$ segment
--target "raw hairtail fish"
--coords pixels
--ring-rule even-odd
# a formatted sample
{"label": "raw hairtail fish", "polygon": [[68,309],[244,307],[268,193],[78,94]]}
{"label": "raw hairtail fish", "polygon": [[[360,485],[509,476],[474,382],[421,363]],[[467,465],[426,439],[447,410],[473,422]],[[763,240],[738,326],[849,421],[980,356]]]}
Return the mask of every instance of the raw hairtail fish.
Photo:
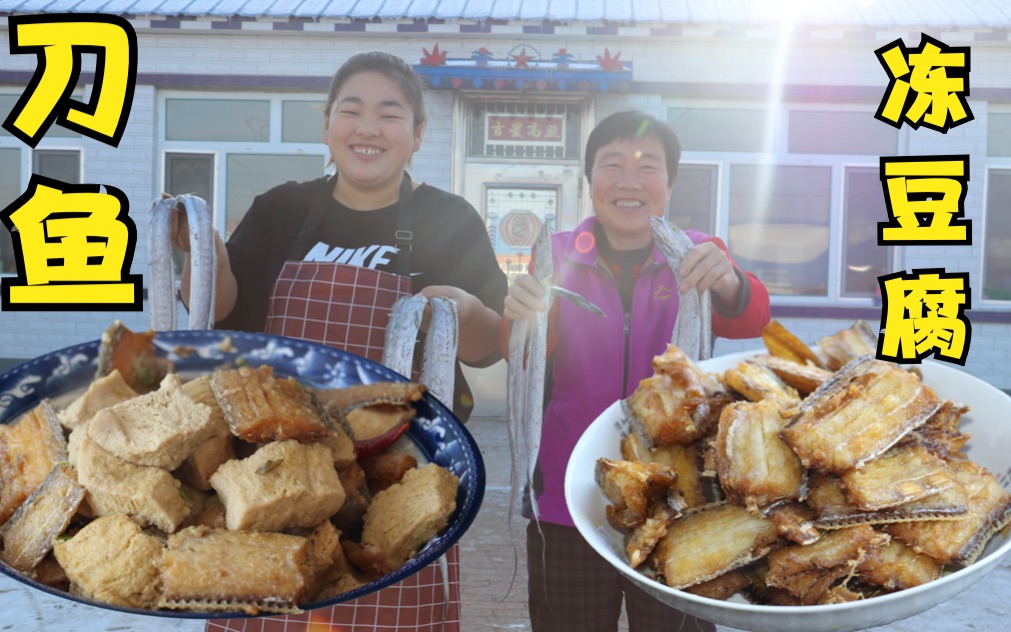
{"label": "raw hairtail fish", "polygon": [[[457,305],[454,301],[441,297],[427,298],[415,295],[399,298],[392,308],[385,334],[382,364],[411,379],[415,342],[423,317],[426,304],[430,304],[432,309],[430,325],[425,339],[420,380],[436,398],[452,409],[454,399],[455,371],[459,329]],[[443,579],[443,605],[444,611],[450,602],[450,591],[448,563],[444,555],[438,559]]]}
{"label": "raw hairtail fish", "polygon": [[176,329],[176,297],[171,238],[171,214],[178,204],[186,212],[189,229],[191,278],[188,325],[188,329],[210,329],[213,325],[216,276],[216,254],[213,228],[210,212],[205,201],[195,195],[182,195],[174,198],[166,196],[155,201],[152,207],[149,228],[149,245],[151,280],[150,285],[150,328],[157,331]]}
{"label": "raw hairtail fish", "polygon": [[[539,311],[532,317],[532,324],[526,320],[517,320],[512,323],[509,342],[508,397],[508,423],[512,462],[510,516],[516,500],[525,486],[535,521],[540,519],[533,482],[538,457],[543,417],[544,390],[547,356],[548,311]],[[604,316],[600,309],[576,293],[551,285],[553,269],[549,222],[545,221],[542,225],[534,248],[533,278],[546,289],[548,302],[556,296],[568,299],[583,309]]]}
{"label": "raw hairtail fish", "polygon": [[385,333],[384,348],[382,364],[394,371],[410,379],[412,374],[412,366],[415,343],[427,301],[426,297],[414,295],[401,298],[396,301],[392,307]]}
{"label": "raw hairtail fish", "polygon": [[[679,307],[671,342],[693,361],[698,361],[710,358],[712,350],[711,292],[707,290],[702,293],[691,291],[680,294]],[[651,216],[650,221],[654,242],[663,254],[680,285],[682,281],[679,270],[682,261],[694,244],[684,231],[672,226],[663,217]]]}
{"label": "raw hairtail fish", "polygon": [[458,345],[458,317],[457,304],[452,300],[442,297],[430,297],[429,302],[433,309],[424,347],[420,379],[434,395],[449,407],[453,405],[455,374],[455,363]]}
{"label": "raw hairtail fish", "polygon": [[415,343],[423,318],[426,305],[431,305],[431,318],[424,345],[420,381],[438,399],[448,407],[452,406],[455,382],[455,366],[458,344],[458,315],[456,302],[443,297],[426,297],[415,295],[399,298],[392,308],[386,330],[382,364],[410,379],[412,375]]}

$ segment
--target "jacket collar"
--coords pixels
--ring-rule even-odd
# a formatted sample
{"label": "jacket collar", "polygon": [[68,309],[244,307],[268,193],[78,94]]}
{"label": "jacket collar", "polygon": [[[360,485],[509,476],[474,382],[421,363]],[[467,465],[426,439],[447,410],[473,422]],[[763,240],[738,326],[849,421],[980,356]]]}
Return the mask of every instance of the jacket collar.
{"label": "jacket collar", "polygon": [[[596,217],[591,215],[585,219],[574,229],[567,234],[564,242],[563,256],[572,262],[592,266],[596,265],[599,259],[599,253],[596,243],[595,230],[599,223]],[[652,254],[646,265],[654,263],[661,264],[666,264],[667,260],[654,243],[652,250]],[[562,245],[556,241],[556,247]]]}

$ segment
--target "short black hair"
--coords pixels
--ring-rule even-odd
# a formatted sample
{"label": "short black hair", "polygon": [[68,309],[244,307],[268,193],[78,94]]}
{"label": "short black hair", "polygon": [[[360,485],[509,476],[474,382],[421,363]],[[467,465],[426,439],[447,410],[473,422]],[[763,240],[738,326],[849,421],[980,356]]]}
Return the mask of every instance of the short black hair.
{"label": "short black hair", "polygon": [[584,171],[587,181],[591,181],[591,174],[596,155],[600,148],[618,140],[631,140],[644,137],[655,138],[664,148],[668,178],[668,186],[673,186],[677,174],[681,151],[679,139],[673,129],[666,123],[647,113],[636,110],[624,110],[609,115],[598,123],[590,134],[585,148]]}
{"label": "short black hair", "polygon": [[389,52],[378,50],[358,52],[348,58],[336,72],[331,82],[326,105],[325,117],[329,117],[339,90],[348,79],[361,72],[374,72],[384,75],[397,84],[404,94],[413,113],[415,127],[424,124],[427,120],[423,100],[424,84],[412,67],[403,59]]}

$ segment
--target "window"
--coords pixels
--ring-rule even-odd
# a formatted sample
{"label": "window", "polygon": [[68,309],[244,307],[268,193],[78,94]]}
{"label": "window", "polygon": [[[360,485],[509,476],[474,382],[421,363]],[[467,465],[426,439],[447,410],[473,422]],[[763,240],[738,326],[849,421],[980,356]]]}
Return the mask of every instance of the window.
{"label": "window", "polygon": [[323,131],[323,117],[325,105],[325,101],[284,101],[282,105],[282,142],[291,143],[301,142],[306,143],[315,143],[320,141]]}
{"label": "window", "polygon": [[1011,113],[990,112],[988,116],[987,141],[987,156],[999,156],[1006,157],[1011,156]]}
{"label": "window", "polygon": [[[21,195],[21,150],[14,148],[0,148],[0,208],[5,208]],[[0,274],[12,273],[16,272],[12,235],[5,225],[0,225]]]}
{"label": "window", "polygon": [[303,181],[321,177],[325,173],[328,151],[322,140],[324,101],[317,95],[221,95],[207,94],[198,99],[189,93],[163,93],[162,143],[164,174],[162,190],[174,195],[189,193],[203,198],[214,213],[214,224],[226,240],[242,218],[256,196],[275,186],[290,180]]}
{"label": "window", "polygon": [[226,162],[227,176],[225,183],[227,194],[227,233],[230,234],[247,210],[256,196],[273,187],[288,181],[298,181],[311,179],[322,175],[322,165],[318,156],[251,154],[236,153],[229,155]]}
{"label": "window", "polygon": [[[70,184],[82,183],[83,150],[79,146],[82,136],[55,124],[48,128],[44,137],[40,140],[36,149],[30,147],[0,127],[0,209],[6,208],[26,190],[31,174],[35,173]],[[16,270],[12,236],[5,226],[0,225],[0,274],[14,274]],[[0,120],[5,120],[21,97],[20,93],[0,94]],[[74,93],[74,97],[81,100],[81,95]]]}
{"label": "window", "polygon": [[260,142],[267,142],[270,137],[270,101],[227,99],[166,99],[166,140]]}
{"label": "window", "polygon": [[730,176],[730,185],[728,245],[737,263],[760,278],[772,294],[811,296],[827,296],[831,170],[826,167],[732,165]]}
{"label": "window", "polygon": [[983,299],[1011,301],[1011,215],[1007,208],[1007,201],[1011,195],[1011,169],[995,169],[988,170],[986,188],[986,212],[985,216],[983,256]]}
{"label": "window", "polygon": [[797,302],[808,304],[831,301],[874,301],[877,295],[877,277],[889,273],[894,265],[892,248],[877,245],[877,223],[887,220],[884,195],[878,175],[878,157],[898,153],[899,130],[885,126],[872,117],[877,104],[868,104],[861,109],[807,105],[785,106],[773,113],[761,108],[701,107],[670,107],[667,118],[682,142],[682,164],[666,214],[672,222],[723,237],[736,262],[763,280],[776,303]]}
{"label": "window", "polygon": [[842,250],[842,295],[846,297],[874,298],[879,295],[878,277],[891,271],[891,249],[878,245],[877,228],[879,223],[889,220],[878,168],[853,167],[845,169],[843,228],[844,242]]}
{"label": "window", "polygon": [[44,176],[70,184],[81,184],[81,152],[76,150],[57,150],[37,149],[32,151],[32,173]]}
{"label": "window", "polygon": [[679,167],[665,216],[672,225],[682,229],[694,229],[710,234],[715,234],[715,210],[717,206],[717,196],[719,176],[719,165],[689,164],[682,162]]}

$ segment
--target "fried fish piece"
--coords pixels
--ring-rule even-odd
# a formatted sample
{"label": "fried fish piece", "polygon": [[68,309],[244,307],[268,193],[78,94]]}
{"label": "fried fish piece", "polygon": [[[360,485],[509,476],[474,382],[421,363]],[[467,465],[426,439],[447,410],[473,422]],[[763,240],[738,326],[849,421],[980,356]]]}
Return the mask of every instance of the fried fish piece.
{"label": "fried fish piece", "polygon": [[902,590],[930,582],[940,577],[943,566],[931,557],[919,553],[893,538],[883,550],[880,556],[867,558],[858,565],[857,574],[862,581],[890,590]]}
{"label": "fried fish piece", "polygon": [[814,543],[821,537],[821,533],[814,523],[816,516],[815,511],[805,503],[797,501],[785,500],[776,503],[764,509],[763,513],[775,522],[780,535],[791,541],[801,545],[806,545]]}
{"label": "fried fish piece", "polygon": [[772,399],[778,402],[784,407],[791,407],[799,403],[800,397],[796,389],[790,386],[769,367],[749,361],[739,362],[736,367],[725,371],[723,375],[724,383],[749,401],[756,402],[768,399]]}
{"label": "fried fish piece", "polygon": [[786,384],[795,389],[801,397],[805,397],[812,393],[823,383],[832,378],[833,372],[827,370],[811,364],[802,364],[792,360],[767,354],[763,354],[750,358],[750,361],[770,369]]}
{"label": "fried fish piece", "polygon": [[726,600],[751,585],[750,575],[743,569],[739,568],[718,576],[712,579],[686,588],[686,592],[711,599]]}
{"label": "fried fish piece", "polygon": [[626,460],[660,464],[672,469],[677,476],[670,489],[679,495],[682,503],[687,508],[699,507],[723,500],[723,495],[716,477],[703,474],[705,467],[702,452],[702,445],[700,441],[687,445],[673,443],[653,449],[646,447],[638,433],[632,432],[622,437],[621,448],[622,457]]}
{"label": "fried fish piece", "polygon": [[790,546],[771,552],[768,557],[769,571],[765,578],[768,585],[788,590],[800,599],[802,605],[818,604],[836,580],[852,573],[860,563],[869,558],[879,556],[890,539],[887,535],[876,531],[868,525],[859,525],[827,533],[815,543],[804,546]]}
{"label": "fried fish piece", "polygon": [[682,515],[682,508],[667,498],[662,497],[656,499],[651,503],[648,515],[644,521],[629,532],[626,539],[626,555],[630,566],[637,568],[649,558],[660,539],[664,537],[670,524],[676,519]]}
{"label": "fried fish piece", "polygon": [[163,590],[158,606],[162,608],[203,611],[223,611],[242,610],[253,616],[262,612],[299,612],[298,604],[313,591],[313,573],[308,542],[305,537],[288,534],[223,530],[199,526],[188,527],[169,537],[162,559],[160,574]]}
{"label": "fried fish piece", "polygon": [[314,442],[334,432],[334,426],[325,410],[310,391],[293,378],[283,379],[275,376],[272,366],[265,365],[257,368],[244,367],[216,370],[210,377],[211,386],[233,434],[246,442],[257,443],[293,439],[303,442]]}
{"label": "fried fish piece", "polygon": [[335,408],[342,415],[357,408],[382,404],[396,406],[407,406],[422,399],[427,389],[424,384],[417,382],[376,382],[369,384],[362,384],[330,389],[319,389],[315,391],[318,399],[324,406]]}
{"label": "fried fish piece", "polygon": [[925,422],[941,405],[933,390],[921,382],[918,377],[892,364],[865,356],[849,363],[802,402],[796,415],[780,433],[783,438],[797,454],[805,466],[841,473],[859,467],[887,450],[909,431]]}
{"label": "fried fish piece", "polygon": [[822,472],[811,474],[807,502],[819,514],[814,524],[820,529],[835,529],[858,524],[883,524],[901,522],[927,520],[956,520],[967,515],[967,495],[961,485],[956,485],[920,500],[876,511],[865,511],[856,506],[847,498],[840,479],[834,475]]}
{"label": "fried fish piece", "polygon": [[778,320],[772,320],[763,328],[761,336],[766,347],[771,355],[805,365],[809,364],[821,368],[827,368],[824,359],[785,327]]}
{"label": "fried fish piece", "polygon": [[826,368],[832,371],[837,371],[852,360],[865,355],[874,355],[877,350],[877,337],[866,321],[859,319],[849,328],[841,330],[835,334],[818,339],[816,343],[820,351],[820,356],[823,360]]}
{"label": "fried fish piece", "polygon": [[753,511],[785,499],[798,499],[802,497],[806,478],[806,471],[797,456],[778,435],[784,424],[779,401],[766,399],[758,402],[739,402],[727,406],[721,414],[716,438],[718,479],[728,499]]}
{"label": "fried fish piece", "polygon": [[944,400],[937,411],[923,424],[909,433],[900,441],[900,445],[912,443],[920,444],[940,458],[946,459],[960,451],[971,437],[967,434],[960,431],[958,427],[962,416],[970,411],[971,407],[963,403],[949,400]]}
{"label": "fried fish piece", "polygon": [[6,522],[23,502],[41,485],[55,465],[68,459],[67,446],[62,429],[51,401],[46,399],[25,414],[13,425],[0,424],[0,525]]}
{"label": "fried fish piece", "polygon": [[636,390],[622,402],[622,409],[631,421],[634,430],[638,432],[648,447],[655,448],[672,443],[689,444],[706,435],[716,426],[721,408],[729,402],[717,380],[699,369],[677,348],[669,346],[665,355],[654,358],[654,366],[661,369],[654,375],[641,381]]}
{"label": "fried fish piece", "polygon": [[725,503],[685,514],[668,526],[667,533],[657,544],[653,556],[657,577],[672,588],[685,588],[714,578],[764,557],[779,539],[775,522],[762,516],[752,514],[742,507]]}
{"label": "fried fish piece", "polygon": [[595,467],[595,481],[611,504],[607,506],[606,511],[610,524],[620,530],[634,529],[642,524],[647,518],[647,511],[652,501],[665,495],[676,479],[676,472],[661,464],[599,458]]}
{"label": "fried fish piece", "polygon": [[172,363],[168,359],[157,356],[153,341],[156,335],[156,331],[150,330],[143,333],[134,332],[117,320],[101,335],[96,379],[118,371],[127,385],[137,393],[146,393],[156,389],[162,381],[172,370]]}
{"label": "fried fish piece", "polygon": [[933,495],[957,485],[945,462],[920,445],[910,445],[903,447],[894,447],[880,456],[865,463],[862,468],[843,472],[840,477],[849,500],[862,510],[874,511],[905,504]]}
{"label": "fried fish piece", "polygon": [[35,568],[50,551],[56,538],[66,529],[84,498],[84,489],[78,484],[75,469],[65,462],[55,466],[43,482],[0,529],[0,540],[3,544],[0,559],[16,570],[26,573]]}
{"label": "fried fish piece", "polygon": [[957,520],[941,522],[912,522],[889,525],[885,528],[889,534],[911,547],[914,551],[928,555],[942,564],[970,565],[982,552],[990,538],[1011,521],[1011,494],[1002,488],[993,475],[984,468],[970,461],[950,463],[951,470],[968,495],[969,515]]}

